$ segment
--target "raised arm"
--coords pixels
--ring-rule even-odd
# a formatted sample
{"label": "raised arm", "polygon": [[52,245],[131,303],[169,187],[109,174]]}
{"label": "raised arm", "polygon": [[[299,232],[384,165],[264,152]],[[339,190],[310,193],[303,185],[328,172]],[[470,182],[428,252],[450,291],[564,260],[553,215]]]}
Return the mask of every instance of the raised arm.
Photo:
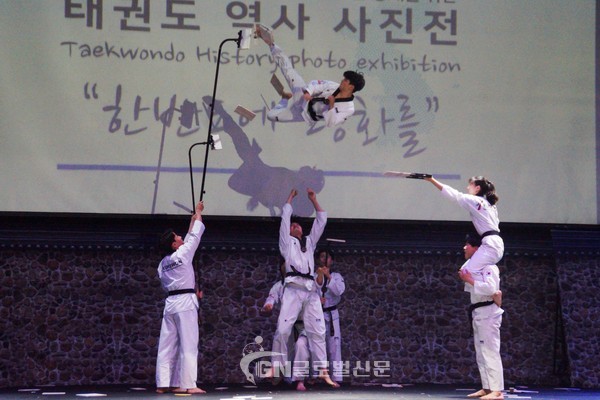
{"label": "raised arm", "polygon": [[196,220],[202,221],[202,217],[201,214],[204,208],[203,202],[201,201],[199,202],[198,202],[195,208],[195,213],[192,215],[188,231],[189,234],[191,232],[193,227]]}
{"label": "raised arm", "polygon": [[292,201],[297,195],[298,193],[296,189],[292,189],[290,193],[286,202],[286,203],[291,205]]}
{"label": "raised arm", "polygon": [[327,220],[327,214],[322,208],[318,202],[315,192],[311,189],[307,188],[308,197],[315,209],[316,213],[316,217],[312,225],[310,233],[307,238],[310,238],[310,242],[313,247],[311,251],[315,252],[314,251],[319,240],[321,236],[324,231]]}
{"label": "raised arm", "polygon": [[204,223],[203,225],[201,214],[204,209],[204,206],[202,200],[196,205],[195,214],[191,217],[190,227],[182,245],[177,249],[176,253],[178,257],[187,262],[191,262],[194,256],[194,254],[200,243],[201,238],[205,228]]}
{"label": "raised arm", "polygon": [[317,200],[316,194],[313,189],[307,188],[307,192],[309,200],[310,200],[314,207],[316,212],[320,212],[324,211],[321,207]]}
{"label": "raised arm", "polygon": [[443,189],[443,185],[438,181],[435,178],[432,177],[423,179],[431,183],[438,189],[441,191]]}
{"label": "raised arm", "polygon": [[293,210],[291,203],[294,198],[297,194],[297,189],[292,189],[287,199],[286,204],[282,208],[281,220],[280,224],[279,237],[279,246],[281,254],[285,257],[284,252],[286,252],[290,241],[290,227],[291,223],[290,221]]}

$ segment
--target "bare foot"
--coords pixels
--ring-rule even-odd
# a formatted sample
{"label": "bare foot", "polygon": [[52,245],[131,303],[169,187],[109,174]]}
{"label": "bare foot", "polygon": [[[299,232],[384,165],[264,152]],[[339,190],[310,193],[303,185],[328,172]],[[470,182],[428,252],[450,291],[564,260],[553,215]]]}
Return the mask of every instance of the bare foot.
{"label": "bare foot", "polygon": [[484,389],[480,389],[479,391],[472,393],[466,396],[469,398],[478,398],[486,395],[487,393]]}
{"label": "bare foot", "polygon": [[197,388],[193,388],[187,389],[187,393],[190,394],[203,394],[207,392],[205,391],[200,388],[196,387]]}
{"label": "bare foot", "polygon": [[305,391],[307,390],[305,386],[303,381],[298,381],[296,388],[297,391]]}
{"label": "bare foot", "polygon": [[157,388],[156,391],[156,393],[160,394],[164,394],[169,392],[172,390],[169,388]]}
{"label": "bare foot", "polygon": [[272,31],[273,30],[268,27],[264,25],[260,24],[256,24],[255,29],[255,33],[256,37],[261,38],[268,46],[272,46],[274,42],[274,36]]}
{"label": "bare foot", "polygon": [[293,94],[289,92],[285,92],[285,90],[282,94],[282,98],[285,99],[291,99],[293,96]]}
{"label": "bare foot", "polygon": [[340,386],[338,383],[332,380],[331,379],[327,371],[325,370],[321,370],[321,374],[320,372],[319,378],[323,380],[330,386],[334,388],[339,388]]}
{"label": "bare foot", "polygon": [[485,400],[503,400],[504,398],[503,393],[499,391],[491,391],[491,392],[487,394],[484,396],[480,397],[480,399]]}

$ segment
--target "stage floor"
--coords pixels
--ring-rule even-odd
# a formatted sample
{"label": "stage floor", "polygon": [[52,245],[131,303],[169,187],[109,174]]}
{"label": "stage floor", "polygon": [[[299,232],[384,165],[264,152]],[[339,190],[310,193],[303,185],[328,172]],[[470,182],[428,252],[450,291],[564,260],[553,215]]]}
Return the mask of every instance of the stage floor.
{"label": "stage floor", "polygon": [[[89,397],[109,398],[115,400],[184,398],[189,397],[211,400],[294,400],[298,399],[341,400],[375,400],[402,399],[406,400],[443,399],[466,399],[466,395],[477,389],[471,386],[463,386],[412,384],[394,385],[344,386],[338,389],[330,389],[321,385],[309,387],[306,392],[298,392],[288,387],[274,387],[268,384],[261,384],[257,387],[239,385],[201,386],[208,393],[199,395],[156,394],[153,387],[147,386],[125,385],[57,387],[31,387],[0,389],[0,400],[57,399],[78,399]],[[570,388],[551,388],[517,387],[515,393],[505,392],[505,399],[582,400],[600,399],[600,389],[593,390]]]}

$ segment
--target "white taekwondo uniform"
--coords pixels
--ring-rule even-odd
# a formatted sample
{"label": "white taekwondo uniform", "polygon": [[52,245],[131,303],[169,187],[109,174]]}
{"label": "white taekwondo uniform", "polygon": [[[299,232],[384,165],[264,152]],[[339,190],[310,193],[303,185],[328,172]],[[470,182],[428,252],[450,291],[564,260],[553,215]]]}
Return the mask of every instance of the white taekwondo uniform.
{"label": "white taekwondo uniform", "polygon": [[[490,204],[484,197],[462,193],[447,185],[443,184],[441,192],[443,196],[456,202],[464,209],[468,211],[474,226],[478,234],[482,236],[488,232],[499,232],[499,223],[497,207]],[[502,238],[497,234],[487,236],[483,237],[481,246],[479,248],[471,258],[468,268],[475,280],[482,280],[481,273],[482,268],[488,265],[494,265],[498,263],[502,257],[504,252],[504,244]]]}
{"label": "white taekwondo uniform", "polygon": [[[294,366],[292,370],[292,375],[290,381],[300,381],[309,376],[310,349],[308,345],[308,339],[306,336],[306,331],[304,328],[304,322],[301,320],[296,320],[294,327],[294,335],[290,335],[288,342],[288,354],[294,361]],[[269,304],[275,308],[275,305],[280,303],[283,296],[284,287],[282,281],[277,281],[270,290],[265,305]],[[290,348],[294,349],[293,353],[289,350]],[[284,379],[288,380],[287,375]],[[278,335],[276,331],[274,335]]]}
{"label": "white taekwondo uniform", "polygon": [[[156,387],[179,387],[187,389],[196,388],[199,333],[198,324],[198,313],[199,303],[196,293],[183,293],[166,297],[158,348],[156,371]],[[186,289],[194,289],[196,285],[193,263],[193,257],[199,245],[205,227],[202,221],[195,220],[191,230],[186,236],[182,245],[173,253],[163,258],[158,267],[158,274],[163,288],[167,291],[172,291]],[[174,376],[178,371],[180,376]]]}
{"label": "white taekwondo uniform", "polygon": [[[294,335],[290,335],[288,342],[288,354],[290,361],[293,357],[294,365],[300,364],[305,365],[307,369],[310,358],[310,352],[307,338],[303,323],[301,320],[297,320],[294,326],[295,331]],[[281,302],[284,290],[284,283],[280,280],[273,285],[265,302],[265,305],[271,305],[273,308]],[[285,379],[287,382],[301,380],[306,376],[300,376],[294,368],[291,377],[286,376]],[[274,335],[278,335],[277,330]],[[294,351],[289,350],[290,348]],[[275,336],[273,340],[275,341]]]}
{"label": "white taekwondo uniform", "polygon": [[339,319],[339,312],[336,306],[341,302],[341,297],[345,290],[345,283],[341,274],[336,272],[330,272],[331,279],[324,283],[321,289],[321,295],[324,291],[325,302],[323,305],[326,330],[326,343],[328,360],[332,374],[332,379],[337,382],[341,382],[343,379],[342,369],[341,342],[341,333]]}
{"label": "white taekwondo uniform", "polygon": [[288,56],[276,45],[274,44],[270,47],[272,56],[279,67],[287,82],[292,94],[292,99],[282,99],[277,106],[276,106],[267,113],[267,117],[270,121],[283,122],[296,122],[304,120],[311,125],[314,125],[316,121],[322,119],[327,127],[332,127],[342,124],[346,119],[354,114],[355,109],[353,100],[354,96],[342,99],[336,99],[334,108],[330,110],[328,105],[321,102],[315,102],[313,108],[317,116],[317,120],[312,118],[309,111],[309,102],[303,99],[304,92],[308,93],[314,98],[322,98],[327,99],[327,97],[334,94],[339,87],[339,82],[320,80],[313,80],[307,85],[304,80],[294,68]]}
{"label": "white taekwondo uniform", "polygon": [[[472,310],[472,324],[477,363],[482,383],[482,388],[494,391],[500,391],[504,390],[503,368],[500,352],[500,328],[504,310],[494,303]],[[497,265],[489,265],[482,268],[483,281],[474,281],[474,285],[465,282],[465,291],[470,293],[471,305],[483,302],[491,302],[493,293],[499,290],[500,286],[499,271]],[[468,263],[472,260],[467,260],[460,269],[469,269]]]}
{"label": "white taekwondo uniform", "polygon": [[307,276],[286,276],[276,334],[274,338],[273,351],[285,354],[281,356],[272,356],[273,364],[285,365],[288,353],[287,344],[297,318],[303,319],[314,368],[320,369],[326,367],[325,327],[318,286],[314,279],[314,251],[327,223],[327,212],[318,210],[309,235],[305,237],[306,241],[306,248],[304,253],[301,249],[301,244],[298,239],[290,235],[291,217],[293,209],[287,202],[282,209],[279,239],[279,246],[280,252],[285,261],[286,274],[298,272]]}

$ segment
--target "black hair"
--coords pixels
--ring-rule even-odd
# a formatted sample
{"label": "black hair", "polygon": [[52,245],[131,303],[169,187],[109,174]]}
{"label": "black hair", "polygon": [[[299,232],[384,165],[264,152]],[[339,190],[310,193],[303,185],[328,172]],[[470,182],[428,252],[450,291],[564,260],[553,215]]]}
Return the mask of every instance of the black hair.
{"label": "black hair", "polygon": [[315,253],[317,259],[324,251],[328,256],[329,257],[331,257],[332,261],[335,260],[335,256],[334,255],[329,249],[325,248],[319,248]]}
{"label": "black hair", "polygon": [[494,184],[483,176],[474,176],[469,179],[469,183],[472,183],[476,186],[480,186],[480,190],[477,195],[485,198],[491,205],[495,205],[499,201],[499,197],[495,192],[495,188]]}
{"label": "black hair", "polygon": [[161,251],[165,254],[169,254],[173,252],[173,250],[172,245],[175,239],[175,232],[170,228],[164,232],[160,238],[159,243],[159,247]]}
{"label": "black hair", "polygon": [[322,253],[328,254],[327,255],[325,259],[325,265],[327,265],[330,257],[332,262],[335,261],[335,257],[329,248],[325,247],[319,247],[315,253],[315,263],[316,265],[319,261],[319,257],[321,256],[321,252]]}
{"label": "black hair", "polygon": [[[290,226],[292,223],[296,223],[301,226],[303,225],[304,219],[296,215],[292,215],[290,218]],[[298,238],[299,242],[300,240],[301,250],[302,252],[306,252],[307,249],[306,244],[306,236],[303,234],[301,238]]]}
{"label": "black hair", "polygon": [[303,223],[303,218],[297,215],[293,214],[292,214],[290,218],[290,224],[294,223],[298,223],[300,225],[304,224]]}
{"label": "black hair", "polygon": [[474,234],[467,234],[465,238],[465,242],[470,245],[474,247],[479,247],[481,244],[481,238],[479,235],[472,233]]}
{"label": "black hair", "polygon": [[354,87],[354,91],[352,92],[357,92],[363,89],[365,85],[365,80],[363,74],[359,72],[351,71],[350,70],[344,72],[343,76],[350,81],[350,82]]}

